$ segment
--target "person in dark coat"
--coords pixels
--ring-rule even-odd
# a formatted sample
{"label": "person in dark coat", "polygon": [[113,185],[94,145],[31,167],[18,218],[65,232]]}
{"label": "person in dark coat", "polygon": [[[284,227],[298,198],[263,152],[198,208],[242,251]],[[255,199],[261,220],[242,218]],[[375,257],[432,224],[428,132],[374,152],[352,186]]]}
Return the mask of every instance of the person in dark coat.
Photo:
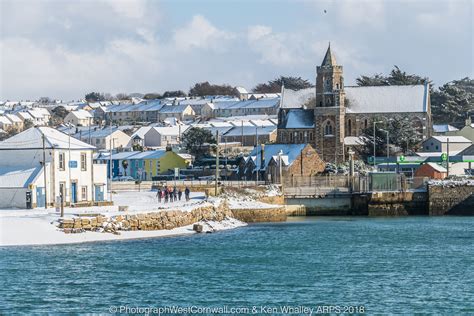
{"label": "person in dark coat", "polygon": [[158,203],[161,203],[162,197],[162,192],[160,188],[158,188],[157,193]]}
{"label": "person in dark coat", "polygon": [[190,197],[190,190],[187,186],[185,189],[185,197],[186,201],[189,201]]}
{"label": "person in dark coat", "polygon": [[164,201],[166,202],[164,203],[167,203],[169,198],[169,193],[167,188],[165,187],[164,191],[165,197]]}
{"label": "person in dark coat", "polygon": [[177,190],[176,185],[173,189],[173,195],[174,201],[177,201]]}
{"label": "person in dark coat", "polygon": [[182,193],[181,189],[178,189],[178,198],[180,202],[182,197]]}

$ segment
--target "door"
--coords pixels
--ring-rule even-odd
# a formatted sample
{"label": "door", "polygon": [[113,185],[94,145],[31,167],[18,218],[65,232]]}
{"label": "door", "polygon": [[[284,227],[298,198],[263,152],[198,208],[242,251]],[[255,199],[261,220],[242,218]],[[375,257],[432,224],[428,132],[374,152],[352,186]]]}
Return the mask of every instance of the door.
{"label": "door", "polygon": [[104,186],[102,185],[95,185],[95,201],[104,201]]}
{"label": "door", "polygon": [[77,201],[77,184],[76,182],[72,182],[71,185],[71,203],[76,203]]}
{"label": "door", "polygon": [[36,193],[37,207],[44,207],[45,205],[45,191],[44,187],[37,187],[36,189]]}

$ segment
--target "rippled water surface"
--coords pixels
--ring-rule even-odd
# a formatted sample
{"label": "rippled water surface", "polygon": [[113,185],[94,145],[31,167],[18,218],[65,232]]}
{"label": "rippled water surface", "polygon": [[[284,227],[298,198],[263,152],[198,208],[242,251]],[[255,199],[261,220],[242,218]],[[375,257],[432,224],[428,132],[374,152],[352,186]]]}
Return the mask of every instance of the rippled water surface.
{"label": "rippled water surface", "polygon": [[474,313],[474,218],[458,217],[411,217],[402,218],[292,218],[289,222],[258,224],[226,232],[182,237],[68,245],[0,248],[0,314],[20,313],[85,312],[108,313],[110,306],[153,306],[180,305],[245,307],[249,306],[346,305],[364,306],[368,313]]}

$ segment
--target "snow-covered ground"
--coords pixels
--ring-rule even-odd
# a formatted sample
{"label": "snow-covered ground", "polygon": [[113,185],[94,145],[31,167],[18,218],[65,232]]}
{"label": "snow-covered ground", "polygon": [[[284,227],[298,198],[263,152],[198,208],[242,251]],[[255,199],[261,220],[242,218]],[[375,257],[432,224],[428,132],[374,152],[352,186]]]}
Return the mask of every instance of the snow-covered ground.
{"label": "snow-covered ground", "polygon": [[[38,208],[31,210],[14,209],[8,210],[0,210],[0,246],[29,245],[63,244],[110,240],[117,240],[184,235],[195,233],[191,225],[168,230],[144,231],[121,231],[119,236],[110,233],[88,232],[73,234],[66,234],[51,223],[58,219],[59,215],[54,208]],[[191,199],[187,202],[183,200],[175,202],[158,204],[155,192],[121,192],[114,195],[114,206],[91,207],[81,208],[65,208],[65,218],[71,217],[75,214],[95,214],[99,213],[106,216],[111,216],[119,214],[134,214],[142,212],[150,212],[162,210],[173,210],[190,211],[196,207],[208,205],[212,203],[221,203],[220,198],[207,202],[203,193],[191,193]],[[206,221],[201,223],[204,227],[204,231],[217,231],[247,225],[235,219],[229,219],[221,222]],[[118,212],[118,206],[129,206],[128,212]]]}

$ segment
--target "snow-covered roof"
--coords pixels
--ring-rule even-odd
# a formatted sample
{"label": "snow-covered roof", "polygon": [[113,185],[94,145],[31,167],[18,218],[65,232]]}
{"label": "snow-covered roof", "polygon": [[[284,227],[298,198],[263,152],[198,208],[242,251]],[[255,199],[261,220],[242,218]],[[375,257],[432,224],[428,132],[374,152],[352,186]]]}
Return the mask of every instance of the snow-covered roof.
{"label": "snow-covered roof", "polygon": [[11,125],[13,123],[5,116],[0,116],[0,123],[7,125]]}
{"label": "snow-covered roof", "polygon": [[422,143],[429,142],[431,139],[435,139],[442,143],[447,143],[449,138],[449,142],[452,143],[472,143],[470,140],[462,136],[431,136],[433,137],[429,138]]}
{"label": "snow-covered roof", "polygon": [[253,126],[247,126],[241,127],[237,126],[226,132],[224,136],[242,136],[240,135],[247,136],[256,135],[258,134],[259,136],[268,135],[276,131],[277,127],[275,126],[267,126],[261,127],[255,126],[251,125]]}
{"label": "snow-covered roof", "polygon": [[162,127],[153,127],[153,129],[157,131],[160,135],[165,136],[180,136],[178,135],[183,133],[191,126],[185,125],[176,125],[178,126]]}
{"label": "snow-covered roof", "polygon": [[361,136],[348,136],[344,138],[344,144],[348,146],[354,146],[363,145],[364,143],[364,138]]}
{"label": "snow-covered roof", "polygon": [[286,115],[282,115],[282,119],[279,123],[279,128],[284,129],[305,129],[314,128],[315,126],[314,111],[311,109],[306,109],[297,108],[293,109],[288,109]]}
{"label": "snow-covered roof", "polygon": [[281,100],[281,108],[300,108],[307,102],[312,99],[316,97],[316,91],[314,87],[303,89],[297,91],[289,89],[284,88]]}
{"label": "snow-covered roof", "polygon": [[462,156],[474,156],[474,145],[472,145],[468,147],[457,154],[457,155]]}
{"label": "snow-covered roof", "polygon": [[88,119],[93,118],[92,114],[89,112],[85,110],[81,109],[78,110],[70,112],[70,114],[75,116],[78,119]]}
{"label": "snow-covered roof", "polygon": [[243,94],[248,94],[248,91],[243,87],[237,86],[239,87],[234,88],[236,89],[238,93]]}
{"label": "snow-covered roof", "polygon": [[347,101],[346,104],[347,112],[352,113],[390,113],[407,112],[426,113],[428,110],[428,97],[429,89],[428,85],[405,85],[403,86],[368,86],[346,87],[344,88]]}
{"label": "snow-covered roof", "polygon": [[139,138],[144,139],[146,133],[149,132],[152,127],[148,126],[145,126],[140,128],[132,134],[131,138]]}
{"label": "snow-covered roof", "polygon": [[36,149],[43,149],[43,136],[44,134],[45,148],[50,149],[80,149],[82,150],[95,149],[95,147],[69,136],[66,134],[50,127],[33,127],[0,142],[0,150],[13,150]]}
{"label": "snow-covered roof", "polygon": [[187,104],[183,104],[185,105],[167,105],[162,107],[160,111],[160,113],[176,113],[174,114],[182,113],[190,106]]}
{"label": "snow-covered roof", "polygon": [[46,116],[50,116],[50,115],[49,111],[45,108],[34,108],[27,111],[32,115],[30,116],[32,116],[36,118],[43,118]]}
{"label": "snow-covered roof", "polygon": [[33,168],[29,167],[23,167],[25,168],[17,167],[0,167],[0,188],[25,188],[36,179],[41,172],[42,168],[41,165]]}
{"label": "snow-covered roof", "polygon": [[[267,168],[268,164],[273,156],[278,156],[279,152],[282,151],[282,156],[287,156],[287,161],[286,165],[291,165],[294,161],[300,154],[303,149],[308,145],[306,144],[268,144],[264,146],[264,159],[265,159],[263,168]],[[255,162],[258,168],[260,167],[261,157],[261,145],[260,145],[253,149],[250,155],[253,159],[255,156]]]}
{"label": "snow-covered roof", "polygon": [[22,121],[17,115],[11,114],[5,114],[5,115],[11,122],[16,123],[21,123]]}
{"label": "snow-covered roof", "polygon": [[437,125],[433,125],[433,131],[436,133],[442,133],[452,131],[458,131],[459,129],[448,124],[439,124]]}
{"label": "snow-covered roof", "polygon": [[428,162],[427,165],[428,165],[436,171],[441,172],[447,173],[447,169],[440,165],[436,163],[432,162]]}
{"label": "snow-covered roof", "polygon": [[24,120],[33,120],[33,117],[30,115],[31,114],[25,111],[20,111],[22,112],[18,112],[17,115]]}

